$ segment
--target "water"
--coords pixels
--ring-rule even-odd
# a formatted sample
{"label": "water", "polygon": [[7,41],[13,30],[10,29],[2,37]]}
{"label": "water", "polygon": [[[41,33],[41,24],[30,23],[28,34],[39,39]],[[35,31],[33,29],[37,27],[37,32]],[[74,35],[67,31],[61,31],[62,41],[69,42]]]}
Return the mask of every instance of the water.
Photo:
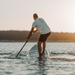
{"label": "water", "polygon": [[34,44],[37,44],[35,43],[27,43],[23,50],[21,52],[19,56],[17,57],[19,58],[13,59],[9,59],[8,57],[12,56],[16,56],[16,55],[19,51],[23,45],[25,43],[23,42],[9,42],[5,43],[0,43],[0,75],[75,75],[75,43],[54,43],[56,42],[47,43],[46,48],[49,52],[50,53],[50,57],[47,61],[41,62],[38,61],[37,58],[30,58],[28,55],[29,51]]}

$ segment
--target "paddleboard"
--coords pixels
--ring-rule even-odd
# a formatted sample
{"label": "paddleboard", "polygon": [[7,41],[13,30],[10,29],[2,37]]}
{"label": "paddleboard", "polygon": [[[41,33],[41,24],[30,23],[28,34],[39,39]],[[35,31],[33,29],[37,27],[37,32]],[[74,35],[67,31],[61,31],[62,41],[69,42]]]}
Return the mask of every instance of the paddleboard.
{"label": "paddleboard", "polygon": [[[38,49],[38,45],[36,44],[30,49],[29,54],[29,56],[32,57],[39,57]],[[49,53],[45,48],[45,58],[49,58],[50,57]],[[43,47],[41,47],[41,53],[43,51]]]}

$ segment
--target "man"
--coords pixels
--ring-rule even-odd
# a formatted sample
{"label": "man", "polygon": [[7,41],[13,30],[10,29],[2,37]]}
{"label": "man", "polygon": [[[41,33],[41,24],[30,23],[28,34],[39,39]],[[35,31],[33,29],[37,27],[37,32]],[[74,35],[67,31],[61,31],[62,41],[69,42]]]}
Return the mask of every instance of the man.
{"label": "man", "polygon": [[[34,33],[38,31],[40,31],[41,34],[38,41],[38,47],[39,57],[37,58],[42,59],[42,56],[45,56],[45,53],[46,41],[49,36],[51,32],[50,29],[44,20],[45,19],[39,18],[38,17],[38,16],[35,12],[33,15],[34,22],[33,22],[31,30],[27,38],[26,42],[28,42],[28,40],[32,34],[34,31]],[[41,45],[43,42],[43,52],[41,52]],[[36,27],[36,31],[35,29]]]}

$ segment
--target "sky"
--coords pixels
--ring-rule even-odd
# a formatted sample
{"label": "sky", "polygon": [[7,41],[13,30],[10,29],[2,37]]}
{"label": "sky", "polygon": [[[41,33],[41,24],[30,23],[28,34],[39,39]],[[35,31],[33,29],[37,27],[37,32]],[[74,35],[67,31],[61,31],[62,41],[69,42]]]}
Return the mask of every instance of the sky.
{"label": "sky", "polygon": [[34,22],[33,18],[33,14],[36,13],[38,14],[38,16],[44,19],[48,25],[50,27],[51,31],[56,32],[75,32],[75,0],[0,0],[0,30],[26,30],[30,31],[32,26],[33,21]]}

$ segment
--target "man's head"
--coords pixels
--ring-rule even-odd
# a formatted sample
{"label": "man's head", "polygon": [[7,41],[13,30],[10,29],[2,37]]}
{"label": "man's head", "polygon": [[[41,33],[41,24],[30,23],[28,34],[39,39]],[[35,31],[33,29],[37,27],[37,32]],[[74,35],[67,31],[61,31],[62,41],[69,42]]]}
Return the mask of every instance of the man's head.
{"label": "man's head", "polygon": [[33,19],[35,20],[39,17],[38,16],[35,12],[33,15]]}

